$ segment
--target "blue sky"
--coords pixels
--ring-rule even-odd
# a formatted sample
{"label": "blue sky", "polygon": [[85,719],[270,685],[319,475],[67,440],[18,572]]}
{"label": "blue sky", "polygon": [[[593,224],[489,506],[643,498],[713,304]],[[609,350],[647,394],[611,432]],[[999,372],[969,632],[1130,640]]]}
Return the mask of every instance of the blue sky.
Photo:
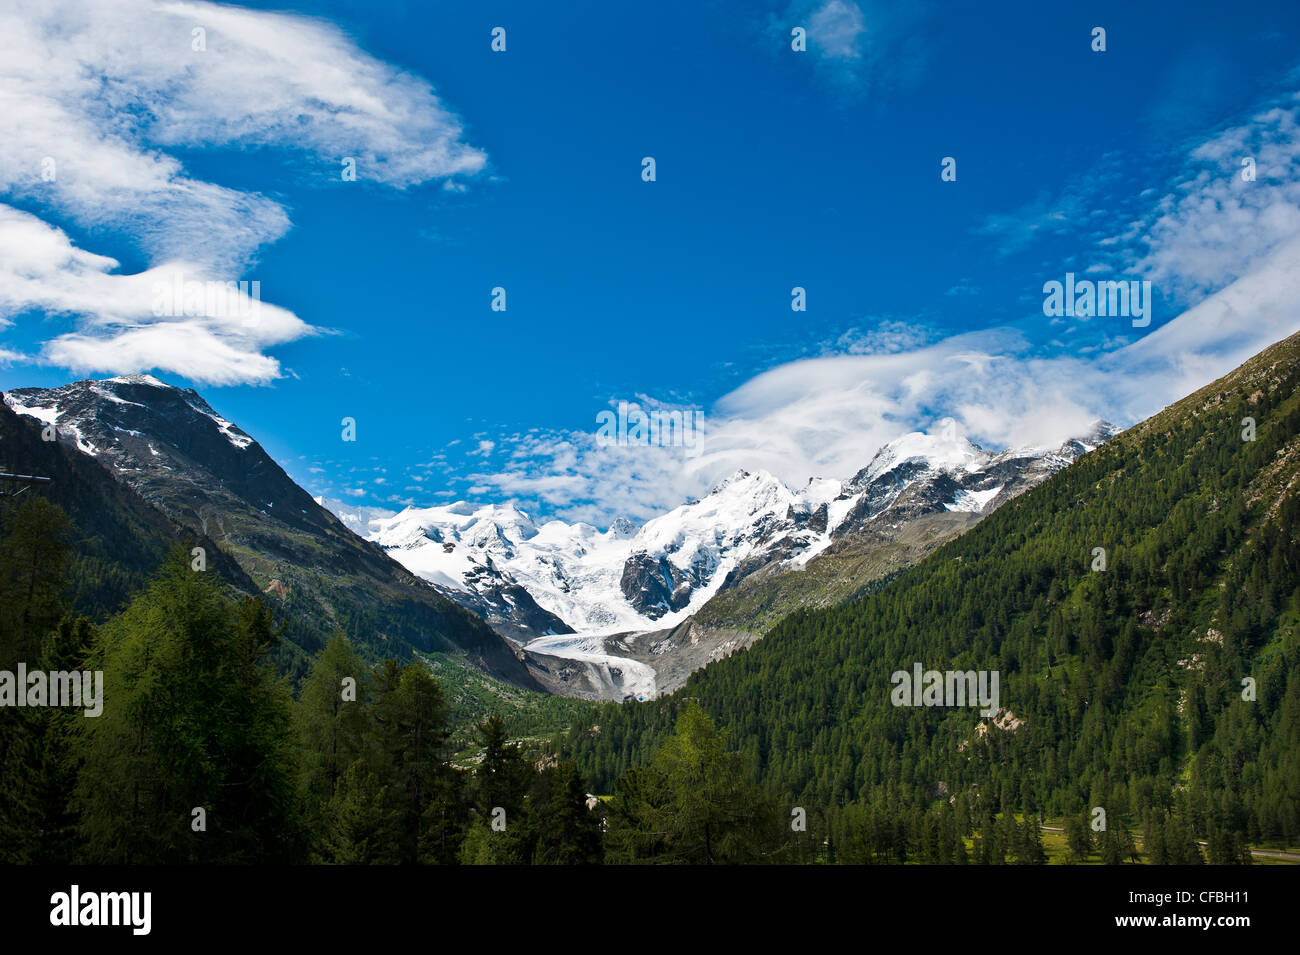
{"label": "blue sky", "polygon": [[[20,64],[3,81],[24,106],[9,121],[0,178],[14,249],[39,249],[55,228],[76,251],[116,261],[77,260],[55,239],[49,260],[0,275],[0,389],[142,370],[198,389],[316,493],[382,506],[515,498],[534,511],[603,523],[619,512],[645,518],[738,466],[768,466],[790,481],[862,467],[887,436],[949,416],[986,445],[1049,439],[1084,416],[1132,417],[1175,397],[1190,373],[1184,352],[1227,361],[1271,340],[1165,337],[1163,388],[1124,403],[1019,393],[960,394],[930,370],[974,350],[1011,362],[1016,374],[991,373],[990,388],[1026,377],[1039,388],[1069,360],[1115,377],[1131,366],[1104,360],[1255,270],[1296,232],[1293,152],[1300,7],[1290,2],[1256,4],[1243,16],[1209,3],[915,3],[904,13],[863,0],[617,5],[299,3],[286,7],[191,5],[179,14],[145,4],[16,4],[0,26]],[[276,314],[254,339],[209,323],[191,339],[177,322],[145,348],[123,331],[150,318],[132,314],[119,281],[183,261],[217,278],[255,279]],[[721,428],[714,452],[687,463],[669,449],[591,449],[596,413],[619,400],[699,409]],[[1148,329],[1115,318],[1053,323],[1042,315],[1043,282],[1090,269],[1100,278],[1150,278],[1156,302]],[[1212,190],[1234,176],[1239,153],[1272,149],[1275,160],[1227,212]],[[34,182],[35,163],[51,155],[67,170],[55,183]],[[356,182],[340,181],[340,157],[361,155]],[[877,376],[877,391],[822,387]],[[790,50],[791,27],[809,30],[809,50]],[[808,311],[791,311],[791,287],[807,288]],[[942,157],[957,159],[957,181],[940,181]],[[641,181],[641,157],[656,158],[657,181]],[[341,441],[341,418],[357,420],[357,442]],[[1105,53],[1090,49],[1092,27],[1107,29]],[[489,309],[493,287],[506,288],[507,311]],[[205,27],[207,50],[192,50],[191,26]],[[495,26],[506,28],[506,52],[489,48]],[[165,171],[142,186],[140,160]],[[102,156],[89,146],[107,138],[123,148]],[[1285,314],[1261,331],[1294,331]],[[49,287],[27,287],[34,268]]]}

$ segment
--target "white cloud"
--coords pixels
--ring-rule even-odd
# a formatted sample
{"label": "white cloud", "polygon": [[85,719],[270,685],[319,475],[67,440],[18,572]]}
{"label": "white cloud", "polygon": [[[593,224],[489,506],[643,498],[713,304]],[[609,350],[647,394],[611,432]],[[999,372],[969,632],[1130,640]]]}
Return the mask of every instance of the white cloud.
{"label": "white cloud", "polygon": [[835,342],[834,353],[846,352],[850,354],[889,354],[912,350],[929,343],[939,337],[935,330],[922,322],[908,321],[892,318],[881,318],[871,327],[865,329],[854,327],[840,335]]}
{"label": "white cloud", "polygon": [[617,515],[646,519],[702,494],[736,468],[766,469],[795,487],[815,476],[847,478],[866,465],[879,447],[909,430],[930,430],[944,417],[954,417],[960,430],[988,448],[1050,447],[1085,431],[1098,416],[1126,427],[1221,376],[1263,348],[1300,330],[1300,238],[1274,252],[1243,277],[1140,341],[1095,358],[1037,356],[1021,334],[1008,328],[961,335],[927,346],[893,354],[845,355],[792,362],[759,375],[720,400],[709,413],[702,454],[693,458],[672,447],[598,447],[591,433],[529,435],[516,443],[510,466],[497,474],[475,474],[475,493],[538,502],[557,516],[604,526]]}
{"label": "white cloud", "polygon": [[[245,295],[209,312],[206,300],[196,314],[184,314],[184,285],[210,273],[203,266],[172,262],[135,274],[115,274],[117,261],[76,248],[65,233],[28,213],[0,204],[0,316],[35,309],[48,314],[76,316],[78,330],[57,336],[44,345],[42,360],[79,372],[96,371],[123,374],[151,368],[167,369],[196,381],[217,384],[270,381],[280,375],[279,361],[262,353],[265,348],[312,334],[314,330],[290,311]],[[175,314],[159,315],[157,306],[167,304],[160,292],[173,290],[180,284],[183,299],[170,309]]]}
{"label": "white cloud", "polygon": [[1099,385],[1114,390],[1108,401],[1117,416],[1131,421],[1143,418],[1214,380],[1266,347],[1300,330],[1300,237],[1294,236],[1250,266],[1240,266],[1246,273],[1164,326],[1125,348],[1098,359]]}
{"label": "white cloud", "polygon": [[929,13],[929,4],[920,2],[900,4],[876,0],[793,0],[778,23],[773,21],[771,32],[789,41],[790,28],[803,25],[807,32],[807,53],[812,59],[818,74],[830,85],[842,92],[858,95],[904,85],[918,77],[926,59],[926,45],[920,30]]}
{"label": "white cloud", "polygon": [[[181,267],[197,278],[238,278],[262,245],[281,238],[291,226],[284,207],[264,195],[193,178],[170,149],[266,149],[298,159],[296,181],[337,180],[343,156],[357,159],[357,178],[399,188],[433,179],[473,174],[485,166],[485,154],[461,142],[461,126],[426,81],[368,56],[329,22],[200,2],[13,0],[0,13],[0,194],[99,235],[103,231],[128,233],[151,264],[140,276],[112,275],[116,261],[70,245],[64,232],[51,228],[6,274],[23,273],[22,292],[8,289],[3,304],[10,312],[49,307],[78,316],[78,331],[49,344],[44,359],[101,371],[146,370],[143,362],[205,382],[264,381],[280,375],[279,363],[261,353],[265,346],[310,332],[310,327],[282,309],[271,318],[278,324],[253,336],[210,321],[170,321],[160,328],[131,304],[111,314],[96,307],[99,292],[110,290],[113,308],[136,300],[139,288],[156,280],[155,269]],[[202,28],[206,50],[193,50],[193,30]]]}
{"label": "white cloud", "polygon": [[[1285,93],[1255,111],[1246,121],[1226,126],[1184,154],[1157,157],[1106,154],[1092,170],[1068,183],[1057,195],[1042,194],[1012,212],[988,215],[975,232],[996,239],[1000,254],[1013,254],[1044,238],[1075,239],[1086,264],[1074,270],[1149,278],[1161,296],[1188,306],[1237,279],[1300,231],[1300,93]],[[1123,187],[1135,181],[1149,181],[1153,170],[1166,162],[1174,170],[1160,189],[1148,187],[1136,195],[1124,194]],[[1242,159],[1254,159],[1255,181],[1244,180]]]}
{"label": "white cloud", "polygon": [[[1141,230],[1148,248],[1138,264],[1139,270],[1176,293],[1194,299],[1230,282],[1300,231],[1300,94],[1291,94],[1280,104],[1261,111],[1249,123],[1229,128],[1191,152],[1191,166],[1143,221]],[[1255,181],[1244,180],[1242,159],[1254,159]]]}
{"label": "white cloud", "polygon": [[809,18],[808,33],[813,45],[823,56],[834,59],[858,60],[862,58],[861,39],[866,30],[866,24],[861,8],[852,0],[826,0]]}

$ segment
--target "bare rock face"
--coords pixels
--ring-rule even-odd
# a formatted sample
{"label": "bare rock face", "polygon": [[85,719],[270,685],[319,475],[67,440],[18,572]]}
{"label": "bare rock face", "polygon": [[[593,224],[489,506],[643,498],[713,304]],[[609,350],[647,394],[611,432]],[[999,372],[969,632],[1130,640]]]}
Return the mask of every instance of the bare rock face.
{"label": "bare rock face", "polygon": [[674,567],[663,554],[655,558],[645,553],[638,553],[629,558],[625,564],[619,588],[631,606],[650,619],[657,620],[667,613],[682,609],[687,605],[694,590],[708,582],[717,562],[703,561],[691,565],[684,571]]}

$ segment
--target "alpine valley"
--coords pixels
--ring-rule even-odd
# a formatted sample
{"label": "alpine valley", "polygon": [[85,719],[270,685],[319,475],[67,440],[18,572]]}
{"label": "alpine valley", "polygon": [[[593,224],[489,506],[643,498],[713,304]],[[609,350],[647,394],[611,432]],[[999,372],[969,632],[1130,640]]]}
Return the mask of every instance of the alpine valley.
{"label": "alpine valley", "polygon": [[5,406],[83,457],[92,459],[180,527],[211,541],[239,569],[242,590],[260,592],[281,608],[297,647],[309,657],[334,627],[382,654],[386,645],[417,650],[460,650],[483,673],[518,686],[587,699],[648,699],[678,688],[692,672],[754,642],[790,609],[839,603],[893,575],[1108,439],[1117,429],[1103,422],[1055,447],[986,451],[966,439],[946,420],[933,433],[909,432],[881,448],[847,481],[816,477],[793,489],[766,472],[737,471],[707,493],[639,526],[621,518],[605,529],[553,520],[539,524],[512,503],[466,504],[388,511],[309,496],[252,438],[194,393],[145,374],[7,392]]}
{"label": "alpine valley", "polygon": [[[708,493],[640,526],[537,523],[510,504],[379,511],[314,501],[245,433],[193,392],[138,375],[8,392],[0,409],[0,446],[7,457],[54,479],[43,493],[66,514],[78,542],[72,603],[92,615],[132,603],[103,627],[167,628],[150,606],[180,594],[167,613],[203,612],[201,576],[262,599],[237,619],[256,634],[267,605],[282,622],[279,668],[311,672],[300,684],[327,722],[302,725],[311,734],[346,717],[336,709],[339,681],[365,661],[420,657],[433,668],[380,666],[376,732],[415,732],[425,725],[414,712],[388,723],[389,707],[424,699],[442,714],[440,682],[457,692],[468,672],[495,689],[448,719],[446,738],[528,696],[573,707],[548,710],[537,773],[567,772],[568,802],[585,806],[583,771],[598,793],[613,793],[606,857],[632,862],[654,854],[662,791],[684,746],[719,754],[709,791],[743,815],[746,836],[726,857],[814,858],[816,850],[783,836],[778,804],[823,806],[808,820],[840,861],[902,861],[916,851],[927,861],[1045,861],[1039,822],[1015,822],[1015,806],[1067,824],[1073,856],[1090,853],[1081,806],[1106,806],[1117,826],[1100,844],[1104,859],[1139,856],[1130,827],[1142,826],[1142,854],[1157,862],[1198,861],[1201,833],[1212,861],[1282,858],[1296,836],[1297,523],[1300,332],[1123,434],[1104,422],[1053,448],[985,451],[942,425],[937,434],[909,433],[883,446],[847,481],[816,479],[795,490],[764,473],[737,472]],[[890,705],[890,673],[933,660],[1003,676],[997,712]],[[529,768],[497,716],[478,724],[486,748],[461,747],[466,759]],[[208,551],[210,576],[173,568],[135,597],[161,555],[178,544]],[[44,545],[18,526],[7,561],[22,568]],[[355,799],[371,800],[353,764]],[[207,651],[182,640],[165,650]],[[472,839],[457,857],[479,858]]]}

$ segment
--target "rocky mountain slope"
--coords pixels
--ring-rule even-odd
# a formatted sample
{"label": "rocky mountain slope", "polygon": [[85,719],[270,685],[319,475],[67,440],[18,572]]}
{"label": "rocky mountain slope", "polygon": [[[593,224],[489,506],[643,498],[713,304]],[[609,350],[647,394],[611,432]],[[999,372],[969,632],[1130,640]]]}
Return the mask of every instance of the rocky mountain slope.
{"label": "rocky mountain slope", "polygon": [[288,617],[302,622],[315,638],[305,638],[307,652],[317,649],[335,627],[342,630],[372,656],[401,656],[413,649],[459,651],[490,675],[530,688],[538,687],[513,648],[488,626],[392,559],[382,548],[359,538],[294,482],[251,437],[216,412],[194,391],[175,388],[145,374],[98,380],[86,380],[51,389],[27,388],[8,391],[4,401],[14,412],[55,428],[59,442],[93,460],[180,526],[211,539]]}
{"label": "rocky mountain slope", "polygon": [[73,555],[73,592],[68,596],[73,607],[96,619],[117,611],[143,585],[173,546],[205,546],[212,555],[208,568],[237,590],[253,594],[257,590],[251,579],[206,536],[189,531],[146,502],[129,487],[117,481],[92,459],[64,443],[42,439],[43,423],[16,412],[0,400],[0,472],[38,475],[48,481],[6,481],[0,485],[6,504],[17,504],[37,494],[62,508],[71,525],[70,538],[77,543]]}

